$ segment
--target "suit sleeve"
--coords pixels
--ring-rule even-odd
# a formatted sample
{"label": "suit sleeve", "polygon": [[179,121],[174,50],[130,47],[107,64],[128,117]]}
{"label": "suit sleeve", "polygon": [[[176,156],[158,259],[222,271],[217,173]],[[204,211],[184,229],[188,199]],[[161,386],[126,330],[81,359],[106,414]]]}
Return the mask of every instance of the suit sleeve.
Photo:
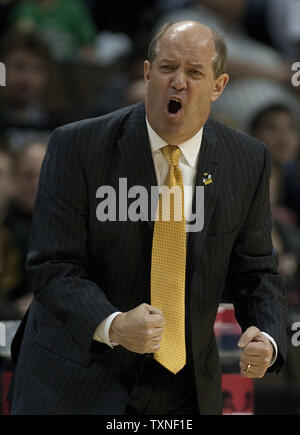
{"label": "suit sleeve", "polygon": [[72,134],[69,128],[63,127],[56,130],[51,137],[42,167],[36,201],[26,267],[35,299],[45,307],[54,316],[61,321],[69,332],[84,350],[89,351],[92,343],[92,337],[98,325],[113,312],[118,311],[108,300],[105,294],[97,284],[89,279],[88,272],[89,268],[88,241],[89,234],[88,225],[89,206],[88,201],[88,188],[78,154],[72,140]]}
{"label": "suit sleeve", "polygon": [[243,331],[250,326],[255,326],[267,333],[277,342],[279,352],[277,359],[274,364],[270,367],[269,371],[279,371],[285,358],[286,351],[287,317],[286,289],[284,279],[277,273],[278,255],[276,250],[273,246],[271,236],[272,224],[269,197],[269,180],[271,171],[270,158],[267,148],[262,144],[264,151],[264,163],[260,178],[250,207],[234,246],[231,258],[227,286],[235,307],[236,317],[241,326]]}

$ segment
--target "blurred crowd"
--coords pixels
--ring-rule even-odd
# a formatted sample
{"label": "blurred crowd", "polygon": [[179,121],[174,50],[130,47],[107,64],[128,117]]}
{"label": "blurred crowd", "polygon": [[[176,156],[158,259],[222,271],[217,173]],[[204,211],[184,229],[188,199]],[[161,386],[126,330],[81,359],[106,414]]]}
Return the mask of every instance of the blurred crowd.
{"label": "blurred crowd", "polygon": [[[279,270],[286,277],[290,312],[290,324],[300,320],[300,149],[299,130],[300,108],[300,86],[294,86],[292,65],[300,61],[300,1],[295,0],[131,0],[0,0],[0,61],[6,66],[6,86],[0,86],[0,320],[14,320],[22,318],[31,300],[24,267],[39,174],[50,134],[57,126],[88,117],[98,116],[143,99],[145,92],[143,77],[143,62],[147,55],[147,45],[157,27],[165,21],[192,19],[206,23],[224,36],[229,49],[228,70],[231,80],[222,97],[213,106],[212,117],[232,127],[263,140],[270,150],[272,165],[270,196],[273,218],[273,242],[279,253]],[[287,376],[300,383],[300,371],[289,366]]]}

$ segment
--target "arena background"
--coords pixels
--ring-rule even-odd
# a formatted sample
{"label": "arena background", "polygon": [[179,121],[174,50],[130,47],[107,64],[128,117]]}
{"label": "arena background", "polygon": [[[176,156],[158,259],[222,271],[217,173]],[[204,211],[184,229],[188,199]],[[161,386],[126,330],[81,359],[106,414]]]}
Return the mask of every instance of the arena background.
{"label": "arena background", "polygon": [[259,415],[300,414],[300,148],[299,133],[300,97],[300,2],[296,0],[129,0],[39,0],[0,0],[0,287],[0,413],[9,414],[9,407],[5,399],[12,369],[9,347],[13,335],[31,300],[24,265],[40,168],[50,134],[57,126],[89,117],[98,116],[143,99],[145,91],[143,79],[143,62],[147,55],[147,45],[155,29],[164,22],[182,19],[193,19],[206,23],[223,35],[229,48],[228,70],[231,80],[222,97],[213,106],[212,117],[228,125],[262,139],[269,148],[272,160],[271,201],[273,216],[273,242],[279,253],[279,269],[287,281],[289,311],[287,363],[279,375],[271,374],[253,382],[239,376],[237,342],[240,333],[230,302],[225,299],[219,310],[215,326],[223,367],[224,414],[254,414]]}

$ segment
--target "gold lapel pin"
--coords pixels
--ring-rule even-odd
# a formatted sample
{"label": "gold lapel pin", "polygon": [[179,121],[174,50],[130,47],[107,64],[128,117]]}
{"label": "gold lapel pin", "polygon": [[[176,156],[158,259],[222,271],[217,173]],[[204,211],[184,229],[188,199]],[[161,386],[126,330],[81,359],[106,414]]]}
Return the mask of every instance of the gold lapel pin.
{"label": "gold lapel pin", "polygon": [[212,183],[213,182],[211,174],[208,174],[206,171],[203,175],[203,183],[204,185],[208,185]]}

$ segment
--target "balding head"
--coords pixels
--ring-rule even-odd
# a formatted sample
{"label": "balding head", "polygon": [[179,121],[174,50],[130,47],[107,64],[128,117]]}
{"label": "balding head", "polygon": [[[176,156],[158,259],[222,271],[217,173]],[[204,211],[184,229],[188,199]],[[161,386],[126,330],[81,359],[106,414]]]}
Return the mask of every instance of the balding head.
{"label": "balding head", "polygon": [[186,36],[197,38],[200,44],[212,44],[213,50],[212,62],[215,78],[217,78],[226,71],[227,49],[224,39],[216,32],[209,27],[197,21],[179,21],[177,22],[169,22],[160,27],[150,42],[148,50],[148,59],[151,64],[160,51],[160,44],[164,39],[183,38]]}

